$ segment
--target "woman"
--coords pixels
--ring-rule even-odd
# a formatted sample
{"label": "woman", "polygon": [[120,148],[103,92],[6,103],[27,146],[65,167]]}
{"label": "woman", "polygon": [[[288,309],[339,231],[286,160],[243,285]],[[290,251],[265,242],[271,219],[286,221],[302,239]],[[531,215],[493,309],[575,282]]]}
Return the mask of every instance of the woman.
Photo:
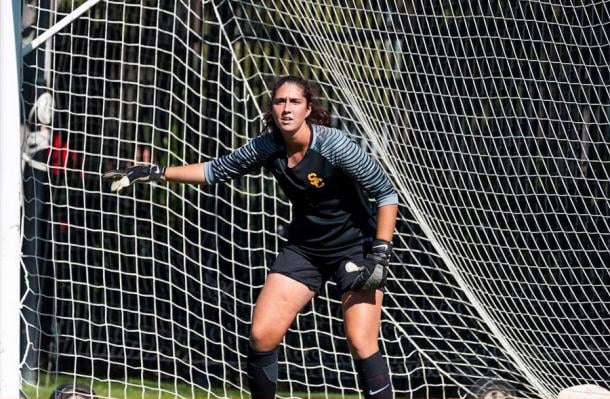
{"label": "woman", "polygon": [[[108,173],[105,177],[113,179],[112,190],[119,190],[137,181],[165,180],[203,184],[212,184],[240,176],[264,166],[273,174],[293,205],[293,219],[288,229],[286,245],[280,251],[257,299],[252,318],[248,359],[248,375],[252,397],[266,399],[274,397],[278,370],[277,348],[297,314],[313,297],[327,279],[334,277],[342,293],[341,299],[346,336],[365,398],[392,398],[393,393],[386,363],[379,351],[378,340],[383,292],[397,212],[397,196],[385,173],[357,145],[338,130],[327,127],[329,120],[328,113],[320,107],[313,84],[298,77],[286,76],[278,80],[272,89],[271,110],[265,115],[268,131],[228,155],[209,162],[176,167],[161,168],[155,165],[137,166]],[[363,193],[364,188],[377,202],[376,217]]]}

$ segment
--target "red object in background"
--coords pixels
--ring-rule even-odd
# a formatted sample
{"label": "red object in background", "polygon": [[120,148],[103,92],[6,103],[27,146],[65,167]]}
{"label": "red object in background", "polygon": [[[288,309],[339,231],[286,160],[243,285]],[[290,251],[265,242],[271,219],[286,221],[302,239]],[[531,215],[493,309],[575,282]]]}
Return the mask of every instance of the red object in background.
{"label": "red object in background", "polygon": [[50,150],[49,162],[49,166],[53,175],[59,175],[61,169],[65,168],[67,166],[66,163],[69,151],[66,143],[61,139],[60,134],[53,134],[52,144]]}

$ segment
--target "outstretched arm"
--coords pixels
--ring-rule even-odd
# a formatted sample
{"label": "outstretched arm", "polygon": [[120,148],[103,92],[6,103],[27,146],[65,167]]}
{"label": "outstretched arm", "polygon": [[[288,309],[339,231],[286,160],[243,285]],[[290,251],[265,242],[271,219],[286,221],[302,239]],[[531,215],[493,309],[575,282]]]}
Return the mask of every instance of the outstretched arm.
{"label": "outstretched arm", "polygon": [[204,167],[204,163],[199,163],[189,165],[163,168],[157,165],[137,165],[108,172],[102,177],[112,181],[111,191],[119,191],[137,182],[146,182],[164,180],[186,183],[205,184]]}
{"label": "outstretched arm", "polygon": [[205,179],[204,168],[205,163],[199,163],[195,164],[191,164],[182,166],[176,166],[168,167],[165,169],[164,180],[183,183],[205,184],[206,183]]}
{"label": "outstretched arm", "polygon": [[183,183],[206,184],[214,184],[218,182],[223,182],[236,177],[241,176],[263,165],[268,156],[278,149],[278,145],[271,134],[264,134],[252,140],[247,144],[227,155],[208,162],[192,164],[181,166],[173,166],[164,168],[156,165],[138,165],[116,170],[107,173],[102,177],[112,181],[111,191],[118,191],[137,182],[146,182],[164,180]]}

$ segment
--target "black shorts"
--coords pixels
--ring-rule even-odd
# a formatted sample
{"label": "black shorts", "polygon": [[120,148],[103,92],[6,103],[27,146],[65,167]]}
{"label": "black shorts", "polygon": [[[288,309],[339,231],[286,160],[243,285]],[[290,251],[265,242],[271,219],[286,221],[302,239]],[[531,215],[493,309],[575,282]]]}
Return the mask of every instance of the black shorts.
{"label": "black shorts", "polygon": [[331,256],[327,255],[322,256],[308,253],[297,246],[292,245],[288,245],[282,248],[271,267],[270,273],[279,273],[287,276],[306,285],[311,290],[317,293],[325,282],[332,278],[336,282],[341,294],[347,291],[358,274],[357,272],[347,272],[343,266],[347,260],[358,261],[363,259],[365,255],[364,245],[360,244],[349,248]]}

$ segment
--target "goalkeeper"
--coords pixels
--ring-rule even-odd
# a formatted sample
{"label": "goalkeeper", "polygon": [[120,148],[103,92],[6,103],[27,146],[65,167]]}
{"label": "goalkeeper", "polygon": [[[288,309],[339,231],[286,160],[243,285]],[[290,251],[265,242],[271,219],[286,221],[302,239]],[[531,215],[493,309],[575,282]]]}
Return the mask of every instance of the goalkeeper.
{"label": "goalkeeper", "polygon": [[[379,350],[378,339],[384,285],[392,249],[392,239],[397,213],[397,194],[380,166],[365,154],[360,147],[339,130],[328,127],[330,116],[319,104],[315,84],[292,75],[279,78],[272,89],[271,107],[265,116],[267,131],[228,155],[205,163],[163,168],[155,165],[136,166],[107,173],[105,177],[113,179],[112,190],[119,190],[138,181],[161,180],[207,184],[227,181],[264,167],[272,173],[293,205],[293,219],[287,230],[287,243],[280,251],[257,299],[252,318],[248,359],[248,376],[252,398],[257,399],[274,399],[278,372],[277,348],[297,314],[315,295],[327,279],[334,278],[340,290],[346,336],[365,398],[393,398],[393,393],[387,365]],[[365,191],[376,200],[376,212],[369,204]]]}

